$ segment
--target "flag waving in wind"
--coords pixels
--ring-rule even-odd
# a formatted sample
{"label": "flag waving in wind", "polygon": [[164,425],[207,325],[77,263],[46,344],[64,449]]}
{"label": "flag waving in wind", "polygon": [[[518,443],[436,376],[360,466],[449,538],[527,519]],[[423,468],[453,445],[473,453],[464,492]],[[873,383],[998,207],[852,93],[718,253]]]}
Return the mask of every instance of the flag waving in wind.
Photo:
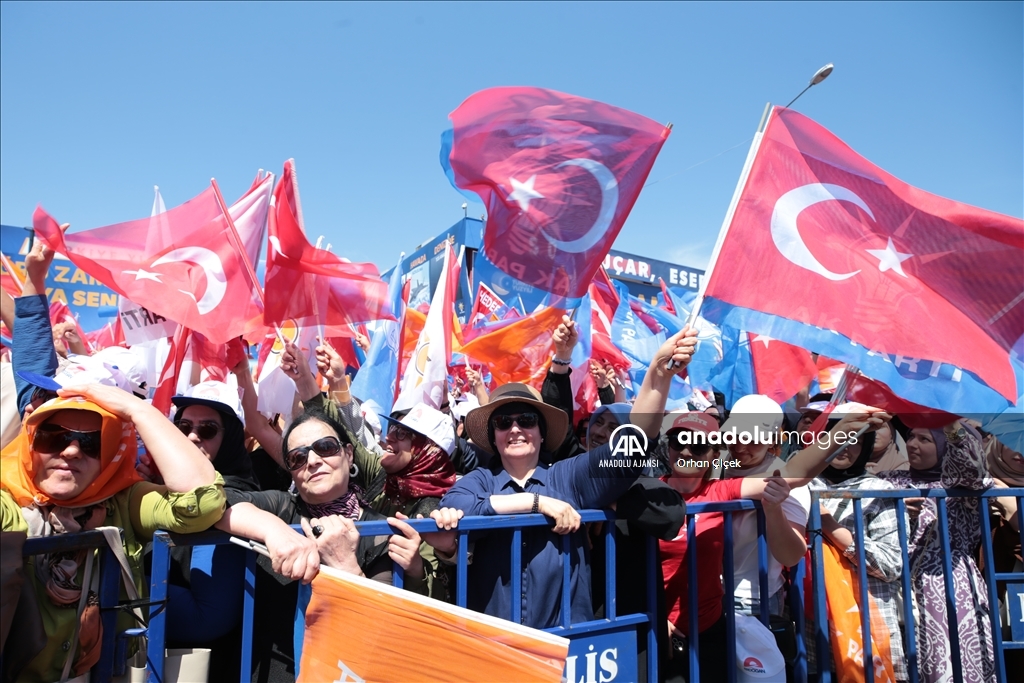
{"label": "flag waving in wind", "polygon": [[488,209],[483,252],[499,270],[529,285],[560,296],[581,298],[625,221],[671,129],[642,116],[606,104],[545,89],[526,87],[499,87],[475,93],[451,113],[452,128],[442,136],[441,163],[455,189],[479,196]]}
{"label": "flag waving in wind", "polygon": [[84,271],[121,295],[164,317],[202,334],[215,343],[223,343],[242,334],[252,320],[260,316],[259,287],[230,221],[226,218],[214,187],[210,187],[188,202],[159,215],[86,231],[64,234],[54,219],[40,207],[36,209],[33,219],[36,235],[51,249],[66,256]]}
{"label": "flag waving in wind", "polygon": [[906,184],[862,158],[829,131],[795,111],[777,107],[771,111],[764,133],[755,138],[752,159],[716,262],[729,265],[710,272],[702,314],[711,321],[801,346],[856,365],[867,375],[893,386],[894,367],[913,367],[916,373],[972,374],[1012,403],[1018,395],[1008,353],[1024,332],[1024,221],[932,195]]}
{"label": "flag waving in wind", "polygon": [[445,401],[447,391],[447,370],[451,355],[451,348],[454,294],[459,271],[451,245],[446,243],[443,270],[435,289],[428,314],[411,359],[401,380],[400,392],[394,403],[393,410],[407,410],[419,403],[425,403],[438,410]]}
{"label": "flag waving in wind", "polygon": [[302,227],[301,210],[293,160],[286,160],[280,182],[275,189],[269,219],[269,233],[265,282],[267,294],[263,319],[267,325],[292,320],[299,326],[325,326],[325,337],[353,337],[354,333],[350,324],[386,318],[388,285],[380,279],[378,270],[373,264],[348,262],[326,250],[318,249],[310,244]]}

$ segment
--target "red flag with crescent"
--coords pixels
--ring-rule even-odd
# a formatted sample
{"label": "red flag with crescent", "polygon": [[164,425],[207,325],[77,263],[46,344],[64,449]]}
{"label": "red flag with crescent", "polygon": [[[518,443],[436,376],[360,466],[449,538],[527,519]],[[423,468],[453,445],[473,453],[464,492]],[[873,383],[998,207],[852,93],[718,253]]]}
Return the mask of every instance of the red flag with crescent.
{"label": "red flag with crescent", "polygon": [[795,111],[775,107],[764,131],[755,138],[753,157],[716,263],[709,277],[702,315],[714,322],[764,335],[851,362],[874,378],[884,380],[902,365],[930,367],[937,373],[941,363],[968,371],[1012,402],[1018,398],[1008,352],[1024,337],[1024,224],[1022,220],[933,195],[913,187],[867,161],[825,128]]}
{"label": "red flag with crescent", "polygon": [[621,229],[671,129],[630,111],[592,100],[534,87],[497,87],[475,93],[450,114],[452,129],[443,136],[441,162],[455,188],[478,195],[488,210],[483,249],[489,260],[504,272],[525,283],[560,296],[581,298]]}
{"label": "red flag with crescent", "polygon": [[32,220],[37,237],[53,250],[66,256],[89,275],[123,296],[155,313],[202,334],[214,343],[223,343],[244,333],[252,321],[261,315],[257,282],[232,226],[222,210],[215,188],[211,186],[194,198],[177,207],[155,216],[80,232],[63,233],[54,219],[41,206],[36,209]]}
{"label": "red flag with crescent", "polygon": [[388,283],[381,280],[378,269],[372,263],[354,263],[310,244],[304,231],[297,179],[293,159],[285,162],[282,177],[274,191],[273,205],[269,215],[269,243],[267,251],[265,323],[269,326],[291,320],[303,327],[325,326],[326,337],[355,337],[351,324],[383,319],[392,319],[388,312]]}

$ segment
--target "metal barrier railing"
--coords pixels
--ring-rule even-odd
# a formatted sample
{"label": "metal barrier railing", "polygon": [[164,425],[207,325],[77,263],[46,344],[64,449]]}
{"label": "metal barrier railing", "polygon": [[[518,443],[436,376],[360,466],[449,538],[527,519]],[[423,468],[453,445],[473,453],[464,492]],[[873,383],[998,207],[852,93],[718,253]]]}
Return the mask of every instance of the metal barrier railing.
{"label": "metal barrier railing", "polygon": [[[895,501],[899,543],[903,561],[902,586],[903,621],[906,630],[905,651],[910,683],[918,683],[919,671],[911,578],[913,570],[908,553],[906,498],[936,498],[939,540],[943,547],[950,548],[947,502],[948,498],[976,498],[983,501],[990,498],[1017,497],[1019,510],[1024,494],[1024,488],[994,488],[983,491],[950,488],[946,489],[932,489],[813,491],[809,529],[821,531],[820,498],[852,498],[857,556],[857,568],[865,681],[874,682],[874,672],[870,626],[870,611],[863,607],[869,603],[864,538],[863,499],[891,499]],[[1024,649],[1024,641],[1003,642],[998,597],[998,582],[1024,581],[1024,572],[995,573],[989,510],[981,505],[981,548],[984,555],[984,576],[987,587],[995,669],[999,683],[1007,682],[1003,652],[1007,649]],[[812,551],[816,647],[821,683],[831,683],[832,677],[828,664],[831,660],[824,579],[822,534],[812,532]],[[963,665],[959,639],[951,553],[945,552],[942,565],[953,680],[963,681]],[[1024,526],[1019,532],[1024,543]]]}
{"label": "metal barrier railing", "polygon": [[[815,642],[821,683],[831,683],[827,605],[825,601],[819,500],[825,498],[853,499],[860,605],[868,604],[867,567],[864,552],[865,527],[862,504],[863,499],[893,499],[896,507],[899,539],[904,568],[901,580],[904,624],[906,628],[905,651],[911,683],[920,679],[912,600],[911,567],[907,547],[906,498],[936,498],[940,541],[948,547],[948,497],[1011,497],[1024,498],[1024,488],[975,491],[948,489],[904,490],[812,491],[810,524],[815,618]],[[561,537],[563,561],[561,623],[549,631],[575,640],[628,627],[646,639],[648,681],[658,669],[657,620],[656,539],[647,538],[647,608],[645,613],[620,615],[616,598],[615,535],[614,514],[606,511],[581,511],[583,522],[605,522],[605,618],[573,624],[570,617],[570,536]],[[100,602],[104,631],[101,660],[92,671],[93,681],[105,681],[124,669],[114,660],[123,659],[123,648],[116,647],[115,634],[120,586],[119,566],[100,531],[27,540],[24,556],[86,548],[101,548]],[[687,510],[686,529],[688,548],[696,548],[696,514],[718,513],[724,516],[723,582],[725,594],[726,662],[735,662],[735,609],[731,597],[734,591],[733,552],[733,514],[753,512],[758,515],[758,554],[761,622],[769,626],[767,543],[764,534],[765,523],[759,504],[749,501],[691,504]],[[170,546],[228,544],[230,536],[216,530],[199,534],[181,535],[158,532],[154,537],[149,624],[129,634],[148,636],[147,681],[164,682],[164,653]],[[467,605],[468,534],[478,530],[512,529],[512,565],[522,567],[522,529],[551,524],[543,514],[463,518],[457,531],[460,540],[456,557],[456,604]],[[1001,683],[1007,681],[1003,653],[1007,649],[1024,649],[1024,640],[1003,641],[999,613],[998,582],[1024,581],[1024,572],[995,573],[988,510],[981,507],[982,543],[997,677]],[[241,661],[244,681],[251,670],[257,555],[249,552],[245,569]],[[803,576],[806,570],[802,560],[791,575],[790,606],[796,629],[797,654],[792,670],[794,680],[807,681],[807,662],[803,636]],[[692,680],[700,680],[698,609],[689,609],[690,642],[689,659]],[[860,609],[866,681],[874,681],[869,610]],[[943,564],[948,619],[955,620],[952,559],[946,554]],[[689,604],[698,605],[697,553],[688,553]],[[962,680],[963,670],[955,626],[950,629],[953,680]],[[386,521],[356,523],[360,533],[378,536],[394,533]],[[407,521],[420,533],[437,531],[432,519]],[[513,593],[521,593],[520,571],[511,571]],[[521,601],[512,600],[512,619],[520,620]],[[395,566],[394,585],[401,587],[403,580],[401,569]],[[735,681],[736,669],[728,666],[728,680]]]}
{"label": "metal barrier railing", "polygon": [[[616,592],[615,516],[611,511],[579,511],[584,523],[605,522],[605,618],[581,623],[571,623],[570,597],[571,537],[567,535],[561,537],[562,573],[561,624],[547,631],[573,640],[629,628],[637,631],[646,641],[648,681],[658,669],[658,649],[656,628],[662,628],[657,619],[657,540],[647,538],[647,612],[618,615]],[[459,540],[456,558],[456,605],[467,606],[469,535],[474,531],[512,529],[512,594],[521,594],[521,568],[522,529],[530,527],[551,525],[550,519],[538,514],[462,518],[457,529]],[[767,596],[767,545],[764,535],[764,517],[759,504],[749,501],[692,504],[687,511],[688,547],[695,547],[694,514],[715,512],[725,515],[726,548],[732,548],[732,517],[735,512],[755,512],[758,516],[759,595]],[[166,569],[158,574],[157,568],[169,567],[171,545],[228,544],[229,536],[221,532],[181,535],[158,532],[154,537],[152,603],[165,603],[167,599]],[[256,554],[249,552],[246,565],[241,668],[243,672],[251,671],[252,637],[255,591]],[[162,683],[166,613],[158,608],[151,614],[148,631],[149,645],[147,681]],[[699,677],[697,610],[690,610],[691,637],[690,659],[692,676]],[[361,535],[383,536],[395,533],[385,520],[355,523]],[[735,658],[735,625],[733,604],[726,601],[728,657]],[[406,520],[419,534],[438,530],[432,519]],[[727,551],[724,557],[727,594],[732,595],[732,553]],[[521,600],[511,600],[512,620],[518,622],[521,616]],[[395,565],[392,584],[402,588],[404,578],[400,567]],[[763,623],[769,624],[769,607],[766,599],[761,601],[760,616]],[[690,580],[690,598],[695,604],[698,588],[696,580]],[[690,570],[695,578],[696,554],[691,553]],[[734,666],[730,671],[730,681],[736,680]],[[301,657],[301,651],[295,651],[296,663]]]}
{"label": "metal barrier railing", "polygon": [[[90,671],[92,681],[109,681],[114,674],[116,641],[117,636],[116,629],[117,616],[120,610],[119,599],[121,580],[120,566],[114,554],[107,544],[103,531],[89,531],[73,534],[64,534],[26,539],[21,556],[25,559],[37,555],[99,549],[99,588],[98,593],[102,628],[101,657]],[[21,590],[33,590],[33,584],[27,579]]]}

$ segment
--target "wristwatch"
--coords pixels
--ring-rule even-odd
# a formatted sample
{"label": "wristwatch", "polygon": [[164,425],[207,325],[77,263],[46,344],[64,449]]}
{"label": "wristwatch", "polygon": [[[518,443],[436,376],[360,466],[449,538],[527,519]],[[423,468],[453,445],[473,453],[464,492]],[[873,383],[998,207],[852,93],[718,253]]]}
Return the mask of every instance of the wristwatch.
{"label": "wristwatch", "polygon": [[534,492],[533,504],[532,506],[531,513],[535,514],[539,513],[539,499],[540,495],[538,492]]}
{"label": "wristwatch", "polygon": [[572,363],[571,359],[569,360],[563,360],[556,357],[552,357],[552,363],[562,366],[568,366]]}
{"label": "wristwatch", "polygon": [[851,542],[842,552],[842,554],[849,559],[852,560],[856,557],[856,544]]}

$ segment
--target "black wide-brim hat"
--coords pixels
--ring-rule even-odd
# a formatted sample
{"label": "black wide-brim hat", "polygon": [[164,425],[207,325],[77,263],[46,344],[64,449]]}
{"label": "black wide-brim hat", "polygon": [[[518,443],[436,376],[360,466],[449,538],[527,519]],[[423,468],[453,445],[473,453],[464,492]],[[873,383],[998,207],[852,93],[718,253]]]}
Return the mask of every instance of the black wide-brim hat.
{"label": "black wide-brim hat", "polygon": [[563,410],[544,403],[538,391],[528,385],[520,383],[510,383],[498,387],[490,396],[488,403],[469,412],[465,419],[465,427],[469,437],[477,447],[493,455],[497,454],[491,444],[488,434],[488,427],[492,414],[501,406],[513,403],[520,403],[528,405],[543,416],[546,427],[545,433],[542,434],[544,450],[552,452],[562,445],[568,433],[569,417]]}

